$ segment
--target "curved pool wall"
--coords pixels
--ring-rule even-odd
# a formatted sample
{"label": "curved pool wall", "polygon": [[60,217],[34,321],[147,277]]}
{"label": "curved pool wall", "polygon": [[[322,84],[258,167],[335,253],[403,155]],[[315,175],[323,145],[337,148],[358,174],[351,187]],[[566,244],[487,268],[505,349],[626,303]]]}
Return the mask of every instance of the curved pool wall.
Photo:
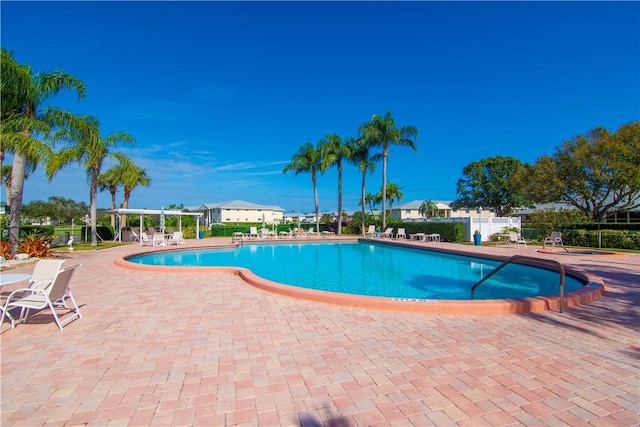
{"label": "curved pool wall", "polygon": [[[259,277],[250,270],[242,267],[203,267],[165,266],[147,265],[130,262],[126,259],[139,255],[140,253],[114,259],[116,266],[139,271],[183,273],[223,273],[237,275],[246,283],[262,290],[280,295],[312,301],[360,308],[436,314],[503,314],[540,312],[560,309],[560,295],[541,296],[516,299],[454,300],[426,300],[365,296],[317,290],[281,284]],[[601,279],[590,275],[583,271],[565,266],[565,272],[587,283],[585,287],[565,294],[565,308],[589,303],[598,299],[604,294],[604,285]],[[507,257],[482,255],[458,250],[435,249],[430,247],[420,249],[430,251],[502,261]],[[237,248],[237,244],[200,247],[199,249]],[[168,251],[176,249],[162,249],[154,252]],[[531,265],[539,267],[543,265],[535,263]]]}

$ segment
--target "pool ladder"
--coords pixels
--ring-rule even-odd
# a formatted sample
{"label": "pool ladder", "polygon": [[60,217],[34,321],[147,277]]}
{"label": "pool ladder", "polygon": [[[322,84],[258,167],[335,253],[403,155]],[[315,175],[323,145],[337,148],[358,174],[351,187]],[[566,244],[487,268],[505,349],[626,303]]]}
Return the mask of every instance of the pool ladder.
{"label": "pool ladder", "polygon": [[559,311],[563,313],[565,304],[564,300],[565,286],[565,270],[561,263],[555,260],[537,258],[521,255],[514,255],[505,261],[500,265],[473,285],[471,289],[471,300],[474,296],[474,292],[477,287],[510,263],[515,263],[519,261],[525,261],[521,263],[534,266],[544,267],[550,264],[557,268],[560,274],[559,282],[560,294],[560,307]]}

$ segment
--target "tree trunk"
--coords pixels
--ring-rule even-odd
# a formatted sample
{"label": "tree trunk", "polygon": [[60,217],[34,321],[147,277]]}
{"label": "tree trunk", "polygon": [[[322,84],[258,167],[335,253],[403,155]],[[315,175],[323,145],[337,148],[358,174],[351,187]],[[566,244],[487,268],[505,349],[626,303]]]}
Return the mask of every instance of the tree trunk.
{"label": "tree trunk", "polygon": [[312,171],[312,178],[314,194],[315,213],[316,227],[316,232],[319,233],[319,206],[318,197],[317,186],[316,173]]}
{"label": "tree trunk", "polygon": [[11,177],[10,197],[9,230],[9,242],[11,246],[10,251],[12,255],[16,254],[18,248],[20,219],[22,205],[24,185],[26,162],[25,158],[18,153],[14,153],[13,163]]}
{"label": "tree trunk", "polygon": [[[126,188],[123,191],[123,201],[122,208],[124,209],[128,209],[129,200],[131,191]],[[122,223],[121,226],[127,226],[127,215],[122,215],[121,218]]]}
{"label": "tree trunk", "polygon": [[361,233],[364,233],[366,225],[366,215],[365,211],[366,197],[366,186],[365,188],[366,175],[367,171],[366,170],[363,172],[362,181],[361,206],[361,211],[362,215],[361,222]]}
{"label": "tree trunk", "polygon": [[[115,210],[116,204],[116,189],[117,188],[114,187],[110,188],[111,198],[111,210]],[[116,227],[115,220],[115,214],[111,213],[111,225],[115,232],[115,225]]]}
{"label": "tree trunk", "polygon": [[383,149],[383,170],[382,177],[383,181],[382,190],[382,230],[386,229],[386,211],[385,207],[386,203],[386,194],[387,172],[387,168],[388,148],[386,145]]}
{"label": "tree trunk", "polygon": [[338,235],[342,235],[342,164],[339,160],[337,165],[338,169],[338,232],[337,230]]}
{"label": "tree trunk", "polygon": [[98,175],[95,170],[91,172],[90,185],[90,214],[91,236],[91,246],[96,248],[97,244],[97,212],[96,214],[97,206],[97,187]]}

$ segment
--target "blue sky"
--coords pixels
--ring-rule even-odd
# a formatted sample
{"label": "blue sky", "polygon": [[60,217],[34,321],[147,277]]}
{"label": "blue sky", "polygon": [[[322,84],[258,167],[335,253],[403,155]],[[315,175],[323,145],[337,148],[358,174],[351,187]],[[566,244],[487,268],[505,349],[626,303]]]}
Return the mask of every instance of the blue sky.
{"label": "blue sky", "polygon": [[[636,2],[117,2],[1,2],[1,43],[19,63],[30,65],[34,71],[63,70],[84,80],[88,92],[82,103],[68,95],[57,96],[51,103],[79,114],[92,114],[100,120],[103,133],[124,131],[136,137],[136,148],[122,147],[153,178],[152,186],[134,190],[129,207],[157,208],[171,204],[193,205],[236,199],[283,207],[286,211],[313,211],[311,176],[281,172],[302,143],[315,142],[334,132],[343,137],[356,136],[358,126],[376,114],[391,112],[399,126],[412,125],[418,128],[417,153],[405,147],[391,147],[387,179],[402,187],[403,201],[456,199],[456,183],[468,163],[495,155],[512,156],[531,163],[540,155],[551,154],[562,141],[601,125],[615,132],[618,126],[640,118],[640,4]],[[85,172],[75,166],[64,169],[49,183],[40,169],[25,182],[24,202],[58,196],[89,202]],[[337,209],[337,174],[334,168],[317,179],[321,211]],[[344,174],[344,207],[350,210],[358,209],[361,176],[349,165]],[[367,179],[369,193],[381,189],[381,164]],[[99,193],[98,206],[109,207],[109,193]]]}

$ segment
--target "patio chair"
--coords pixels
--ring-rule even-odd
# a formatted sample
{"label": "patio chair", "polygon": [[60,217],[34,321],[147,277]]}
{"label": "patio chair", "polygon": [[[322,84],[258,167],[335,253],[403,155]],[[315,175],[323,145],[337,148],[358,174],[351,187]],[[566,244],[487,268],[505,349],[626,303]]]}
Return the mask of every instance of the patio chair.
{"label": "patio chair", "polygon": [[405,241],[407,237],[406,233],[405,228],[399,228],[397,233],[395,237],[397,239],[405,239]]}
{"label": "patio chair", "polygon": [[140,241],[140,234],[138,234],[138,229],[133,227],[130,229],[130,233],[129,236],[130,242]]}
{"label": "patio chair", "polygon": [[165,246],[166,242],[165,243],[164,235],[160,233],[155,233],[152,237],[152,246]]}
{"label": "patio chair", "polygon": [[381,237],[386,238],[392,238],[393,236],[393,228],[387,228],[381,235]]}
{"label": "patio chair", "polygon": [[279,231],[279,238],[283,239],[286,238],[290,239],[293,238],[293,234],[294,234],[293,230],[290,228],[289,227],[289,231]]}
{"label": "patio chair", "polygon": [[514,232],[510,232],[509,235],[509,242],[516,245],[516,247],[520,247],[521,243],[525,247],[527,247],[527,243],[520,233]]}
{"label": "patio chair", "polygon": [[34,288],[41,289],[49,285],[53,281],[57,274],[62,268],[62,264],[64,264],[65,260],[46,259],[41,259],[36,264],[29,280],[29,288]]}
{"label": "patio chair", "polygon": [[[18,289],[12,292],[8,297],[5,303],[4,309],[0,323],[0,328],[8,310],[14,307],[21,307],[20,319],[20,323],[25,323],[29,316],[31,310],[35,310],[50,309],[58,327],[62,331],[64,326],[77,318],[81,318],[82,316],[78,306],[71,292],[69,283],[74,272],[80,265],[80,264],[60,270],[50,284],[42,288],[30,288]],[[67,298],[73,303],[73,308],[69,309],[73,314],[61,321],[56,309],[60,307],[54,303],[57,301],[64,301],[64,307],[68,309],[66,305]],[[16,326],[12,322],[12,329]]]}
{"label": "patio chair", "polygon": [[249,239],[253,238],[258,239],[259,237],[258,230],[257,232],[257,227],[253,226],[251,226],[250,229],[248,236]]}
{"label": "patio chair", "polygon": [[553,249],[557,244],[563,247],[564,247],[562,239],[562,232],[558,232],[554,231],[555,232],[551,232],[551,235],[544,238],[543,244],[543,248],[546,247],[546,244],[550,244]]}
{"label": "patio chair", "polygon": [[173,232],[172,236],[168,239],[168,243],[169,245],[173,244],[178,245],[183,245],[185,242],[183,234],[181,231],[177,231],[179,232]]}
{"label": "patio chair", "polygon": [[142,232],[140,235],[140,242],[142,245],[151,244],[152,244],[152,240],[149,237],[146,232]]}
{"label": "patio chair", "polygon": [[372,238],[377,236],[376,235],[375,225],[369,225],[367,230],[364,233],[364,237],[368,237]]}

